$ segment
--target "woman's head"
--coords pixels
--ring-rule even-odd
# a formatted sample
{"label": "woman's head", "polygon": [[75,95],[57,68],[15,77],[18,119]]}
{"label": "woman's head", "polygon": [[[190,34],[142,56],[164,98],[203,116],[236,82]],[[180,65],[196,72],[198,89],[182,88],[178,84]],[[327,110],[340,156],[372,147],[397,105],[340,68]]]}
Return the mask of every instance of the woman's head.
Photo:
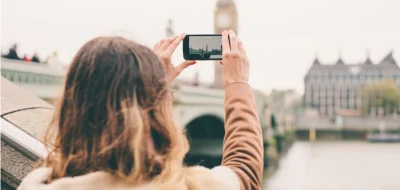
{"label": "woman's head", "polygon": [[48,139],[54,139],[54,151],[47,161],[47,165],[53,168],[53,178],[68,176],[76,176],[99,170],[109,172],[121,177],[131,177],[136,181],[148,180],[161,173],[169,171],[176,167],[181,165],[184,156],[188,150],[187,142],[182,132],[174,126],[172,119],[172,98],[164,68],[156,55],[148,48],[120,37],[100,37],[87,42],[74,57],[67,75],[63,94],[59,102],[50,128],[55,129],[56,134],[48,133]]}

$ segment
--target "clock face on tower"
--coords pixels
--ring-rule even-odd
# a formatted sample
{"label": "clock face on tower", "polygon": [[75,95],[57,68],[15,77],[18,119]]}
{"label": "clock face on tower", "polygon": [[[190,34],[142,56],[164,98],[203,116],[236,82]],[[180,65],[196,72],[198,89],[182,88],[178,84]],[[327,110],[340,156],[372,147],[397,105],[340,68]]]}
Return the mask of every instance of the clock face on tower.
{"label": "clock face on tower", "polygon": [[223,29],[228,28],[230,26],[231,22],[231,18],[229,14],[225,13],[220,13],[217,17],[217,21],[218,27],[222,28]]}

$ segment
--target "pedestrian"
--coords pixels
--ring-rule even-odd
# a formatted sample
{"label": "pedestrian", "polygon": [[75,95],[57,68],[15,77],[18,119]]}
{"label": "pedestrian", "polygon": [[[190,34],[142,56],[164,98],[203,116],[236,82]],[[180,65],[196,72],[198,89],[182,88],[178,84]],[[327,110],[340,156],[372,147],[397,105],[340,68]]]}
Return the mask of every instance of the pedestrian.
{"label": "pedestrian", "polygon": [[3,57],[5,58],[17,60],[20,60],[20,57],[19,57],[17,52],[18,48],[17,44],[15,44],[9,49],[9,53]]}
{"label": "pedestrian", "polygon": [[23,58],[24,61],[27,62],[31,62],[32,60],[25,54]]}
{"label": "pedestrian", "polygon": [[37,53],[35,53],[32,58],[32,62],[36,63],[40,63],[40,60]]}
{"label": "pedestrian", "polygon": [[[247,190],[261,189],[263,165],[263,147],[262,134],[255,99],[251,88],[248,83],[249,73],[249,65],[247,56],[242,44],[233,31],[224,31],[222,39],[223,47],[223,61],[225,86],[225,132],[222,165],[211,169],[199,166],[189,167],[183,164],[184,157],[190,148],[185,133],[173,123],[173,111],[172,82],[185,68],[196,63],[195,61],[186,61],[175,68],[171,62],[171,55],[184,38],[184,34],[163,40],[156,44],[153,51],[146,47],[120,37],[100,37],[87,42],[79,51],[74,58],[67,74],[63,94],[56,109],[45,143],[52,150],[39,168],[30,173],[21,183],[18,190],[44,190],[85,189],[108,190],[114,189],[167,190],[193,189],[204,190]],[[231,40],[229,45],[228,34]]]}

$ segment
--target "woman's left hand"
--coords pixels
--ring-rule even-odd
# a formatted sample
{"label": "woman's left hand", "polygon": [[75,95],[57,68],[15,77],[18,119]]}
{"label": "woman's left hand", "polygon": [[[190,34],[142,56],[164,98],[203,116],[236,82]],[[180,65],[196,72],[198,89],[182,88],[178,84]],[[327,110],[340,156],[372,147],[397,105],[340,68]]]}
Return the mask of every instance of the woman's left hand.
{"label": "woman's left hand", "polygon": [[197,62],[195,61],[185,61],[179,65],[175,66],[171,63],[171,59],[172,55],[176,49],[177,47],[182,41],[185,37],[187,35],[183,33],[183,34],[166,39],[164,39],[157,43],[154,47],[154,52],[158,55],[166,70],[167,76],[170,83],[185,69],[189,66],[194,64]]}

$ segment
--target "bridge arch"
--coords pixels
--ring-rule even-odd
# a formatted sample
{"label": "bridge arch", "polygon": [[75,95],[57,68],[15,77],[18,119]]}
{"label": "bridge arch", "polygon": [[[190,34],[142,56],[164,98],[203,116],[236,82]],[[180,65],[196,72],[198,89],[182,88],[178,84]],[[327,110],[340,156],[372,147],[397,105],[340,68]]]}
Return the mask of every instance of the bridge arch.
{"label": "bridge arch", "polygon": [[198,117],[189,122],[186,126],[186,132],[190,145],[190,149],[186,157],[185,162],[188,165],[201,165],[210,168],[220,165],[222,157],[222,148],[225,131],[224,128],[224,120],[216,115],[209,114],[205,114]]}
{"label": "bridge arch", "polygon": [[223,139],[224,135],[224,123],[223,119],[216,115],[210,114],[207,114],[199,116],[191,121],[185,126],[188,137],[194,139]]}

